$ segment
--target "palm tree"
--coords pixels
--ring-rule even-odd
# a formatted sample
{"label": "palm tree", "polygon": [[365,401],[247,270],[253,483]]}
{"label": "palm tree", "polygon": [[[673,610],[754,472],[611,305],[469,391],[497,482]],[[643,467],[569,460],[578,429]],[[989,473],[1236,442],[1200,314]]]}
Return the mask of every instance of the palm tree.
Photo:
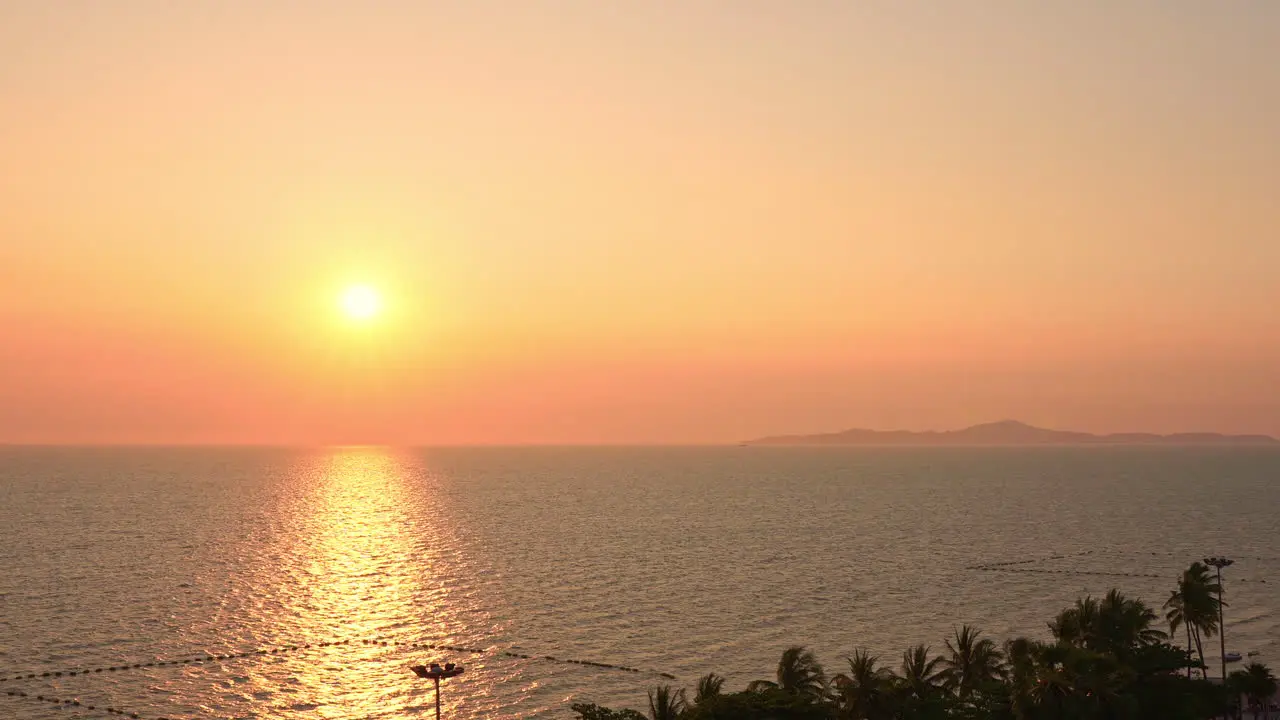
{"label": "palm tree", "polygon": [[648,695],[651,720],[676,720],[687,706],[683,690],[673,691],[670,685],[663,684],[649,690]]}
{"label": "palm tree", "polygon": [[1049,628],[1055,638],[1061,643],[1079,647],[1088,644],[1091,640],[1092,629],[1097,626],[1097,619],[1100,611],[1098,601],[1090,596],[1077,599],[1075,606],[1061,611],[1057,617],[1049,623]]}
{"label": "palm tree", "polygon": [[1166,611],[1165,617],[1170,627],[1170,634],[1176,633],[1181,626],[1185,628],[1187,640],[1186,646],[1187,666],[1187,678],[1191,678],[1192,664],[1191,660],[1192,652],[1192,624],[1189,620],[1189,609],[1185,597],[1181,591],[1175,589],[1163,606]]}
{"label": "palm tree", "polygon": [[1119,717],[1133,717],[1136,711],[1136,700],[1122,692],[1130,682],[1131,672],[1115,655],[1085,650],[1076,650],[1069,654],[1066,670],[1074,691],[1076,706],[1084,709],[1088,717],[1110,718]]}
{"label": "palm tree", "polygon": [[904,653],[901,668],[901,682],[908,695],[920,699],[924,699],[935,692],[943,681],[943,673],[939,668],[942,662],[942,657],[929,657],[930,648],[920,643]]}
{"label": "palm tree", "polygon": [[948,656],[942,659],[943,675],[945,686],[961,698],[968,698],[974,691],[1001,679],[1004,673],[1002,665],[1003,655],[992,640],[981,637],[981,630],[965,625],[955,632],[954,642],[947,640]]}
{"label": "palm tree", "polygon": [[1061,643],[1102,653],[1110,653],[1122,658],[1130,656],[1134,650],[1163,641],[1168,635],[1154,626],[1158,618],[1154,611],[1139,600],[1129,599],[1114,588],[1100,601],[1088,596],[1077,600],[1075,606],[1061,612],[1049,626],[1055,637]]}
{"label": "palm tree", "polygon": [[1128,598],[1116,589],[1111,589],[1099,605],[1098,627],[1095,633],[1095,651],[1109,652],[1123,658],[1134,649],[1149,646],[1166,640],[1168,635],[1156,627],[1158,617],[1155,611],[1140,600]]}
{"label": "palm tree", "polygon": [[826,689],[826,679],[824,670],[812,652],[807,650],[802,646],[793,646],[784,651],[776,670],[776,682],[756,680],[749,684],[748,690],[755,691],[770,689],[777,689],[788,694],[816,698],[822,697]]}
{"label": "palm tree", "polygon": [[1180,577],[1177,593],[1181,598],[1183,606],[1183,623],[1188,624],[1203,666],[1205,660],[1202,638],[1212,638],[1218,631],[1220,613],[1219,604],[1220,585],[1210,574],[1208,567],[1200,562],[1194,562]]}
{"label": "palm tree", "polygon": [[1136,699],[1126,692],[1133,678],[1133,672],[1113,655],[1062,642],[1048,645],[1022,638],[1005,643],[1009,661],[1009,685],[1010,711],[1017,720],[1036,718],[1135,718],[1138,708]]}
{"label": "palm tree", "polygon": [[1072,702],[1075,691],[1071,669],[1074,655],[1082,650],[1064,643],[1049,645],[1028,642],[1026,650],[1027,657],[1014,660],[1015,667],[1026,663],[1030,670],[1025,694],[1015,706],[1015,717],[1063,717]]}
{"label": "palm tree", "polygon": [[1270,714],[1269,707],[1270,702],[1277,692],[1278,686],[1277,679],[1266,665],[1254,662],[1247,665],[1242,669],[1231,673],[1229,684],[1245,696],[1250,709],[1256,718],[1260,709],[1264,713],[1263,717],[1268,718]]}
{"label": "palm tree", "polygon": [[1037,642],[1024,637],[1019,637],[1005,642],[1005,654],[1008,660],[1008,675],[1011,709],[1015,718],[1022,720],[1033,716],[1035,708],[1042,699],[1043,691],[1049,689],[1047,677],[1042,673],[1041,658],[1044,653],[1044,646]]}
{"label": "palm tree", "polygon": [[725,678],[714,673],[708,673],[700,678],[698,682],[695,694],[695,704],[700,704],[712,698],[720,695]]}
{"label": "palm tree", "polygon": [[857,650],[852,657],[848,658],[849,674],[837,674],[833,680],[836,692],[835,698],[840,717],[856,720],[875,720],[889,715],[888,703],[892,685],[892,675],[887,669],[878,667],[878,658],[865,650]]}

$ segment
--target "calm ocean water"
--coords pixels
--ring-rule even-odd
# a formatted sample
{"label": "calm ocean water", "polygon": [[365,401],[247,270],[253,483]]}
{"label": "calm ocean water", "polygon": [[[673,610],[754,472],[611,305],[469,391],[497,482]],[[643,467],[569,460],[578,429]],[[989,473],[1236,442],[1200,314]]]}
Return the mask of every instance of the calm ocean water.
{"label": "calm ocean water", "polygon": [[[97,716],[3,693],[8,689],[124,709],[144,717],[327,718],[429,717],[433,694],[405,668],[412,660],[458,659],[469,671],[445,685],[445,715],[456,718],[565,717],[575,699],[640,707],[655,675],[504,656],[503,652],[586,660],[670,672],[687,686],[712,669],[728,676],[731,687],[767,675],[787,644],[809,644],[832,669],[859,646],[893,658],[919,640],[940,647],[956,623],[970,622],[1001,638],[1017,633],[1043,635],[1048,617],[1081,594],[1118,587],[1159,607],[1185,564],[1211,553],[1238,558],[1228,573],[1228,649],[1280,663],[1280,451],[1261,449],[786,449],[782,448],[337,450],[217,449],[0,449],[0,704],[0,716],[37,719]],[[228,655],[309,643],[313,648],[268,655],[14,681],[13,676]],[[362,644],[370,639],[485,649],[477,654]],[[1023,560],[1000,571],[971,567]],[[315,647],[346,638],[351,645]]]}

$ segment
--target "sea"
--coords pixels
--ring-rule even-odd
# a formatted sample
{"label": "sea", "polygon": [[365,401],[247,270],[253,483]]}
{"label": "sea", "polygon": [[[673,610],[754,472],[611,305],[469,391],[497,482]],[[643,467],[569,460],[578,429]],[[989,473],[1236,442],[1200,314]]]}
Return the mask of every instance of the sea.
{"label": "sea", "polygon": [[771,675],[784,648],[804,644],[834,673],[861,647],[896,667],[905,648],[921,641],[939,652],[958,625],[972,624],[999,641],[1019,634],[1045,638],[1047,620],[1078,597],[1117,588],[1160,609],[1184,567],[1205,556],[1226,556],[1226,649],[1280,665],[1280,450],[1259,447],[821,448],[739,447],[661,448],[0,448],[0,718],[50,719],[131,716],[141,718],[434,718],[435,688],[408,668],[433,662],[459,664],[465,672],[441,682],[441,715],[448,718],[568,718],[575,701],[646,709],[646,689],[662,683],[689,688],[707,671],[723,674],[730,690]]}

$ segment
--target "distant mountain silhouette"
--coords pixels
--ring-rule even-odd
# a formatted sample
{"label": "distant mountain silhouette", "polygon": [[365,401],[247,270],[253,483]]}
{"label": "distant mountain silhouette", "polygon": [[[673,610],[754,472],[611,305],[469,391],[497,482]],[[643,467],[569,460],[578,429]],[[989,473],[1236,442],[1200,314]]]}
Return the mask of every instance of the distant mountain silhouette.
{"label": "distant mountain silhouette", "polygon": [[1280,440],[1264,435],[1226,435],[1215,433],[1183,433],[1168,435],[1133,433],[1098,435],[1083,432],[1061,431],[1039,428],[1014,420],[977,425],[959,430],[938,432],[886,431],[856,429],[824,434],[772,436],[749,441],[745,445],[863,445],[886,446],[1014,446],[1041,445],[1184,445],[1203,444],[1226,445],[1280,445]]}

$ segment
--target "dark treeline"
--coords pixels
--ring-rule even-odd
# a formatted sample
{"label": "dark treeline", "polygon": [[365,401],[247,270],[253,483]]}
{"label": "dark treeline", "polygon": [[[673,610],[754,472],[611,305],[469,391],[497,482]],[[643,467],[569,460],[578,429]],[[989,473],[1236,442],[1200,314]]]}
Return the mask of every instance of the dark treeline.
{"label": "dark treeline", "polygon": [[[773,679],[754,681],[740,691],[727,691],[722,677],[709,673],[691,690],[662,685],[649,690],[648,714],[633,709],[611,709],[588,703],[571,706],[581,720],[991,720],[1202,720],[1221,716],[1242,717],[1246,710],[1266,718],[1267,704],[1276,691],[1276,679],[1264,665],[1253,663],[1231,674],[1226,686],[1193,676],[1192,671],[1218,659],[1211,654],[1206,658],[1204,640],[1219,634],[1219,587],[1204,564],[1195,563],[1185,572],[1163,606],[1163,619],[1153,608],[1114,589],[1102,598],[1084,597],[1049,621],[1050,641],[1015,638],[1000,645],[970,626],[959,627],[937,652],[925,644],[909,648],[898,658],[881,658],[859,649],[835,673],[829,673],[811,652],[797,645],[784,651]],[[1186,640],[1184,648],[1171,644],[1170,639]]]}

